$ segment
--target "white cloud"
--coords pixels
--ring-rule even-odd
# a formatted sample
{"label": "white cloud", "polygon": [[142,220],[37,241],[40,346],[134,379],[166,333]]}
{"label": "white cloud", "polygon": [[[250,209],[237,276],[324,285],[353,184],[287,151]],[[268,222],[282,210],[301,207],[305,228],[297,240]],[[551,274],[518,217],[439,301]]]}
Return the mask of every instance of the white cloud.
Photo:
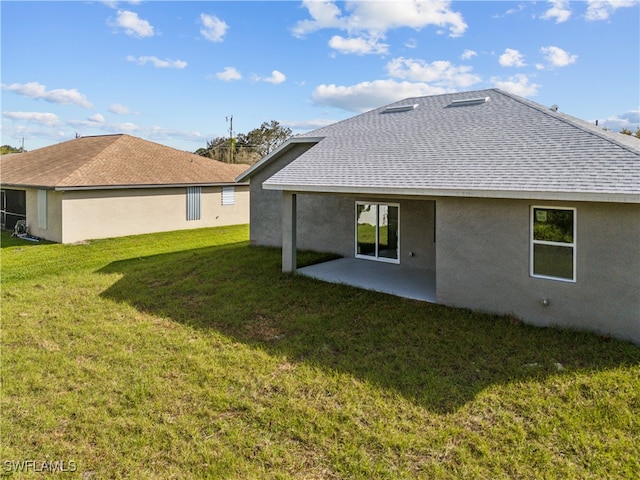
{"label": "white cloud", "polygon": [[363,37],[355,38],[346,38],[336,35],[330,39],[329,44],[330,47],[344,54],[357,54],[361,55],[366,54],[384,54],[388,52],[389,44],[378,43],[379,39],[374,37],[368,38]]}
{"label": "white cloud", "polygon": [[92,108],[93,106],[86,98],[83,94],[79,93],[77,89],[56,89],[47,91],[45,86],[36,82],[30,82],[23,84],[16,83],[9,85],[1,84],[2,89],[14,92],[24,96],[37,99],[40,98],[51,103],[64,104],[73,104],[87,108]]}
{"label": "white cloud", "polygon": [[131,122],[117,123],[108,122],[101,114],[90,116],[84,120],[73,120],[68,122],[68,125],[74,128],[76,132],[82,135],[91,135],[97,132],[112,133],[126,133],[152,140],[172,140],[179,138],[191,141],[199,141],[204,143],[205,139],[204,135],[197,131],[188,131],[178,130],[157,126],[142,126]]}
{"label": "white cloud", "polygon": [[617,118],[619,118],[628,122],[630,123],[628,124],[636,125],[640,126],[640,109],[635,109],[637,110],[631,110],[622,114]]}
{"label": "white cloud", "polygon": [[312,97],[316,104],[329,106],[355,112],[362,112],[409,97],[423,96],[440,94],[448,92],[445,88],[432,86],[425,83],[400,82],[391,80],[378,80],[371,82],[363,82],[352,86],[320,85],[314,91]]}
{"label": "white cloud", "polygon": [[549,3],[552,5],[550,9],[545,12],[540,18],[547,20],[555,19],[556,23],[557,24],[565,22],[569,19],[572,13],[569,4],[569,0],[549,0]]}
{"label": "white cloud", "polygon": [[338,120],[330,119],[311,119],[309,120],[287,121],[280,122],[283,127],[288,127],[294,130],[303,131],[307,131],[325,127],[332,124]]}
{"label": "white cloud", "polygon": [[508,67],[521,67],[526,66],[523,55],[519,51],[514,49],[506,48],[504,53],[499,57],[499,62],[501,66]]}
{"label": "white cloud", "polygon": [[636,110],[631,110],[619,115],[611,116],[607,118],[598,120],[598,125],[604,128],[607,128],[614,132],[618,132],[625,128],[632,131],[634,133],[640,126],[640,109]]}
{"label": "white cloud", "polygon": [[523,74],[518,74],[505,80],[503,80],[497,77],[493,77],[491,80],[495,87],[499,88],[508,92],[524,97],[533,96],[537,95],[539,86],[538,84],[530,83],[528,77]]}
{"label": "white cloud", "polygon": [[468,27],[460,13],[450,10],[450,0],[439,0],[426,2],[418,0],[404,0],[395,2],[352,2],[346,7],[352,10],[351,14],[348,18],[349,27],[375,32],[385,32],[392,29],[409,27],[418,30],[431,25],[449,29],[450,36],[455,37],[461,36]]}
{"label": "white cloud", "polygon": [[40,112],[3,112],[2,116],[11,120],[25,121],[30,123],[34,123],[50,127],[54,127],[60,125],[60,121],[58,117],[52,113]]}
{"label": "white cloud", "polygon": [[229,27],[226,23],[215,16],[202,13],[200,16],[202,27],[200,31],[204,38],[213,42],[222,42],[225,35]]}
{"label": "white cloud", "polygon": [[[101,3],[112,9],[116,9],[118,6],[119,1],[115,0],[102,0]],[[128,1],[124,3],[128,3],[132,5],[138,5],[142,3],[142,0],[128,0]]]}
{"label": "white cloud", "polygon": [[88,118],[89,121],[99,124],[101,124],[105,123],[105,117],[101,114],[97,113],[89,117]]}
{"label": "white cloud", "polygon": [[413,49],[417,48],[418,44],[417,40],[413,38],[409,39],[404,44],[406,48]]}
{"label": "white cloud", "polygon": [[121,123],[113,123],[105,121],[105,118],[101,115],[95,115],[83,120],[72,120],[68,122],[68,124],[78,130],[85,129],[91,129],[111,133],[124,133],[122,132],[130,133],[139,132],[141,128],[137,125],[129,122]]}
{"label": "white cloud", "polygon": [[254,81],[258,81],[270,83],[275,84],[279,84],[285,82],[286,76],[282,73],[274,69],[270,77],[262,77],[255,75],[253,78]]}
{"label": "white cloud", "polygon": [[573,63],[577,60],[577,55],[573,55],[558,47],[554,46],[544,47],[540,49],[541,53],[545,56],[546,60],[554,67],[563,67],[569,65]]}
{"label": "white cloud", "polygon": [[134,36],[139,38],[150,37],[154,35],[154,27],[149,22],[138,17],[137,13],[125,10],[119,10],[117,13],[117,17],[115,21],[111,22],[110,25],[115,27],[124,29],[124,30],[127,35]]}
{"label": "white cloud", "polygon": [[465,88],[481,81],[479,76],[471,73],[472,67],[464,66],[456,66],[447,61],[436,61],[429,63],[419,59],[408,59],[400,57],[390,61],[385,68],[391,76],[401,79],[418,82],[427,82],[434,83],[435,85],[452,89],[460,87]]}
{"label": "white cloud", "polygon": [[507,10],[504,14],[497,14],[493,15],[493,18],[502,18],[522,12],[525,10],[526,6],[524,3],[520,3],[520,4]]}
{"label": "white cloud", "polygon": [[123,105],[117,104],[113,104],[109,106],[109,112],[116,114],[122,114],[122,115],[131,113],[129,108]]}
{"label": "white cloud", "polygon": [[136,57],[129,55],[127,57],[127,61],[134,62],[140,65],[145,65],[148,63],[152,64],[155,68],[174,68],[181,69],[185,68],[188,64],[187,62],[180,60],[172,60],[168,59],[162,60],[155,56],[142,56]]}
{"label": "white cloud", "polygon": [[303,20],[298,22],[292,30],[293,35],[297,37],[302,37],[315,31],[327,28],[331,28],[346,29],[346,20],[340,17],[341,11],[331,0],[321,0],[317,1],[311,0],[304,0],[303,4],[307,9],[312,18],[311,20]]}
{"label": "white cloud", "polygon": [[638,3],[638,0],[587,0],[588,5],[585,17],[588,21],[606,20],[619,8],[635,7]]}
{"label": "white cloud", "polygon": [[11,138],[19,142],[26,140],[25,145],[27,151],[38,147],[37,145],[32,147],[28,140],[32,140],[37,144],[45,139],[49,139],[55,143],[73,138],[69,132],[65,132],[62,127],[41,126],[37,126],[18,124],[13,124],[7,127],[3,126],[2,130],[3,138]]}
{"label": "white cloud", "polygon": [[215,74],[216,78],[225,81],[229,81],[238,80],[242,79],[242,76],[238,70],[233,67],[226,67],[223,71]]}
{"label": "white cloud", "polygon": [[461,59],[464,60],[468,60],[476,56],[477,56],[477,52],[473,50],[467,49],[466,49],[461,56]]}
{"label": "white cloud", "polygon": [[[388,46],[377,42],[384,39],[387,31],[400,28],[411,28],[417,31],[428,26],[433,26],[448,30],[451,37],[461,36],[468,27],[460,13],[450,10],[450,0],[423,1],[419,0],[406,0],[394,2],[368,1],[352,1],[346,3],[344,14],[333,1],[323,0],[305,0],[303,3],[312,18],[297,23],[292,30],[293,36],[300,37],[322,29],[336,29],[348,32],[348,38],[335,36],[330,46],[338,49],[344,53],[387,53]],[[378,48],[370,48],[375,44]]]}

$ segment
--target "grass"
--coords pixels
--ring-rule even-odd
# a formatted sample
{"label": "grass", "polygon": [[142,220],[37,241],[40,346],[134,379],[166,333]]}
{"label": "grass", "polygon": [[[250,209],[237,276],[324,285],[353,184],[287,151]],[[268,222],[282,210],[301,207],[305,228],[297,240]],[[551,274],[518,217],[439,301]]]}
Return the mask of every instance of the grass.
{"label": "grass", "polygon": [[[1,474],[15,478],[40,477],[33,467],[17,473],[17,461],[74,462],[65,478],[212,478],[247,479],[418,478],[441,479],[474,478],[636,478],[640,477],[640,347],[586,333],[529,327],[511,319],[414,301],[281,273],[279,250],[249,246],[247,226],[126,237],[74,245],[40,244],[19,241],[2,234],[2,317]],[[306,264],[323,259],[321,255],[303,251],[298,262]]]}

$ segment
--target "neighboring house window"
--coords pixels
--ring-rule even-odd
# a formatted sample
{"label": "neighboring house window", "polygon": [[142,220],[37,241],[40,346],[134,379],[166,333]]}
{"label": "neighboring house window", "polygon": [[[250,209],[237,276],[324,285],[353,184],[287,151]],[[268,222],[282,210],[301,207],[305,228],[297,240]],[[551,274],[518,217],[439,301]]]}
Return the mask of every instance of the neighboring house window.
{"label": "neighboring house window", "polygon": [[399,263],[399,204],[394,204],[356,202],[356,257]]}
{"label": "neighboring house window", "polygon": [[201,187],[187,187],[186,192],[187,202],[186,217],[187,221],[197,220],[201,220]]}
{"label": "neighboring house window", "polygon": [[228,187],[222,187],[222,206],[230,206],[235,204],[235,188],[232,186]]}
{"label": "neighboring house window", "polygon": [[532,276],[574,282],[576,278],[576,209],[572,208],[538,207],[534,206],[531,210],[531,254],[530,267]]}
{"label": "neighboring house window", "polygon": [[47,229],[47,190],[38,190],[38,228],[45,230]]}

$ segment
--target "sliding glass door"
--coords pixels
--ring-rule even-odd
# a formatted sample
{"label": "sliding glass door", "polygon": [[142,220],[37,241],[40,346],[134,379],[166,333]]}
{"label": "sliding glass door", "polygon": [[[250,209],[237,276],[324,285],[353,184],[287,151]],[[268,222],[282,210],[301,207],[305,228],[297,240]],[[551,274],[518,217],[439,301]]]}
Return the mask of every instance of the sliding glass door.
{"label": "sliding glass door", "polygon": [[394,204],[356,202],[356,257],[399,263],[399,205]]}

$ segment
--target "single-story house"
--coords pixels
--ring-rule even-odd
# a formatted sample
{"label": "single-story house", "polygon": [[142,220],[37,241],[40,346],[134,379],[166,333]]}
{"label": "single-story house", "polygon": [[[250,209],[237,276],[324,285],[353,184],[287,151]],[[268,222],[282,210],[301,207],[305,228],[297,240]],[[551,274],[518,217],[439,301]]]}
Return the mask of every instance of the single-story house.
{"label": "single-story house", "polygon": [[343,264],[336,280],[371,275],[371,283],[385,284],[389,291],[409,278],[413,288],[424,292],[422,299],[446,305],[512,315],[529,324],[590,330],[640,343],[640,141],[561,113],[556,105],[547,107],[494,88],[478,91],[409,98],[293,138],[239,176],[238,182],[251,181],[250,237],[252,244],[282,246],[283,271],[296,271],[296,249],[332,252],[341,255]]}
{"label": "single-story house", "polygon": [[18,220],[25,220],[31,235],[56,242],[70,243],[93,239],[166,231],[249,223],[249,184],[236,182],[235,178],[246,169],[247,165],[227,164],[125,134],[82,137],[23,153],[0,156],[0,185],[2,228],[13,229]]}

